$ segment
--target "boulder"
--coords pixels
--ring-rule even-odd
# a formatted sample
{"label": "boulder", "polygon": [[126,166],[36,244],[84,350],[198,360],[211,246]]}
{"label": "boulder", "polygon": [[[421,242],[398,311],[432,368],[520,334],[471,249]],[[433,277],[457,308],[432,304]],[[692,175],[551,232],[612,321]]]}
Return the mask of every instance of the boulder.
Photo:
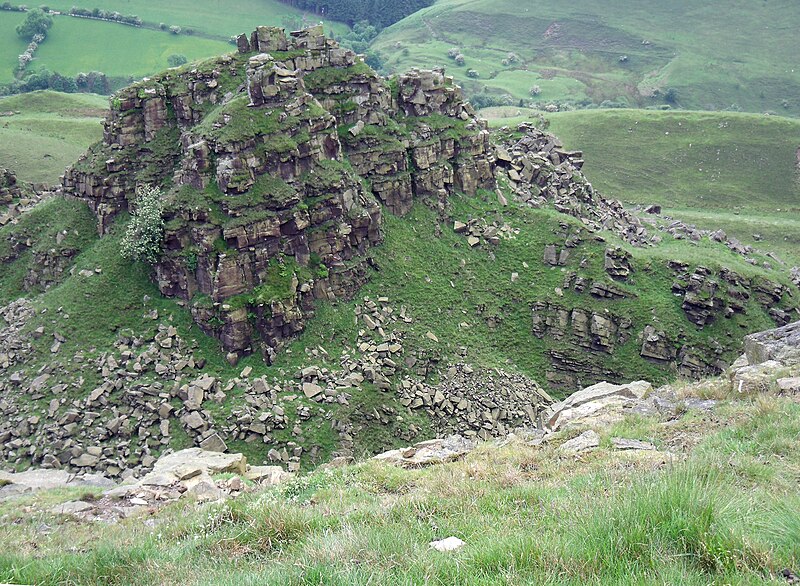
{"label": "boulder", "polygon": [[745,337],[744,344],[745,354],[750,365],[755,365],[770,360],[776,361],[786,366],[800,364],[800,320],[782,327],[753,334]]}
{"label": "boulder", "polygon": [[475,443],[459,435],[454,435],[447,438],[429,440],[418,443],[411,447],[398,449],[385,452],[374,457],[373,459],[406,468],[416,468],[454,461],[462,458],[475,448]]}
{"label": "boulder", "polygon": [[779,362],[774,360],[767,360],[760,363],[742,367],[732,372],[731,380],[732,384],[732,389],[735,393],[748,394],[753,394],[767,392],[784,369],[783,365]]}
{"label": "boulder", "polygon": [[617,411],[623,406],[636,403],[643,398],[646,393],[652,389],[652,385],[645,381],[636,381],[625,385],[616,385],[606,382],[602,382],[589,387],[575,393],[562,402],[553,406],[552,414],[546,424],[547,428],[554,431],[571,424],[604,418],[605,412]]}
{"label": "boulder", "polygon": [[462,548],[465,544],[465,542],[454,536],[453,536],[440,540],[434,541],[429,544],[431,548],[443,553],[455,551]]}
{"label": "boulder", "polygon": [[293,477],[294,475],[285,471],[281,466],[250,466],[244,476],[248,480],[255,482],[264,486],[272,486],[277,485]]}
{"label": "boulder", "polygon": [[567,441],[558,448],[564,452],[568,452],[577,453],[598,447],[600,443],[600,437],[598,433],[592,430],[588,430],[580,435]]}

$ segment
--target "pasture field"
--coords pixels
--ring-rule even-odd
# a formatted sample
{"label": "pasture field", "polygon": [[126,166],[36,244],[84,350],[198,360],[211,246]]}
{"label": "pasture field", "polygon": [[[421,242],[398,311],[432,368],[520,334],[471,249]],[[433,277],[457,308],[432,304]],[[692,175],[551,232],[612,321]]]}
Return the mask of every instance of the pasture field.
{"label": "pasture field", "polygon": [[78,158],[89,145],[102,137],[102,127],[100,123],[108,106],[107,97],[90,94],[66,94],[47,91],[30,93],[0,99],[0,112],[15,112],[14,115],[0,117],[0,167],[13,169],[21,181],[53,184],[57,182],[64,169]]}
{"label": "pasture field", "polygon": [[[609,101],[638,106],[665,102],[668,91],[672,102],[688,109],[714,110],[737,109],[754,112],[772,110],[783,115],[800,115],[800,66],[794,66],[800,45],[796,32],[800,18],[800,4],[786,0],[753,3],[746,0],[716,0],[700,3],[684,0],[665,3],[654,0],[610,0],[601,3],[590,0],[521,2],[509,0],[439,0],[434,6],[415,13],[384,31],[372,45],[386,55],[389,69],[401,71],[412,66],[426,67],[444,65],[472,92],[509,93],[515,101],[529,98],[530,85],[539,84],[543,91],[537,101],[579,102],[584,99],[596,104]],[[458,46],[466,61],[462,68],[448,58],[447,51]],[[474,69],[481,75],[477,81],[466,77],[467,69]],[[517,58],[504,64],[510,52]],[[583,91],[576,92],[572,84],[578,83]]]}

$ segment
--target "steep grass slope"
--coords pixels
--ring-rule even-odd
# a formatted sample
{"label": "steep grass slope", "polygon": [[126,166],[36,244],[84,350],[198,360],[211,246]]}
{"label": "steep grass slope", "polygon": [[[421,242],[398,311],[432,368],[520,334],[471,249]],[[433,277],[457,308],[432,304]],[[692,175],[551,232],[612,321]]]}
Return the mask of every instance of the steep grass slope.
{"label": "steep grass slope", "polygon": [[[446,54],[451,47],[459,47],[465,59],[465,66],[453,69],[458,80],[474,93],[484,91],[511,94],[515,100],[528,99],[531,86],[539,85],[542,91],[537,102],[602,102],[607,100],[637,105],[664,103],[670,89],[669,100],[691,109],[725,109],[733,106],[755,112],[770,110],[800,115],[800,69],[792,66],[799,47],[795,33],[800,17],[800,6],[788,0],[755,3],[742,0],[695,3],[687,0],[666,3],[653,0],[613,0],[601,3],[590,0],[525,2],[506,0],[441,0],[432,7],[421,11],[382,32],[373,45],[387,55],[390,68],[402,70],[412,66],[453,65]],[[481,79],[471,81],[465,74],[469,68],[477,71]],[[519,57],[514,62],[502,64],[511,51]]]}
{"label": "steep grass slope", "polygon": [[101,121],[108,106],[108,98],[91,94],[64,94],[46,91],[0,99],[0,112],[14,114],[0,117],[0,166],[14,170],[21,181],[56,183],[66,167],[77,159],[89,145],[102,137]]}

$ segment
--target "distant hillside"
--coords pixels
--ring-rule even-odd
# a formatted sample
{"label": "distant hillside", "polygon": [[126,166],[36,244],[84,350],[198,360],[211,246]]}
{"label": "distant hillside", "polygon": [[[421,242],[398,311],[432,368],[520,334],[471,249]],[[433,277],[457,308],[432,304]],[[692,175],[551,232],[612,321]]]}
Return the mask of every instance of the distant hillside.
{"label": "distant hillside", "polygon": [[[413,66],[447,65],[471,93],[511,94],[514,101],[531,99],[530,90],[536,84],[542,92],[533,99],[539,102],[622,103],[632,106],[669,103],[686,108],[719,110],[729,108],[758,112],[769,110],[792,115],[800,115],[800,68],[791,67],[800,48],[796,33],[800,19],[800,5],[790,1],[751,2],[743,0],[715,0],[700,3],[681,0],[667,3],[654,0],[625,0],[557,2],[553,0],[531,3],[504,0],[439,0],[433,7],[418,12],[383,32],[373,46],[386,54],[388,67],[400,70]],[[464,65],[458,68],[447,54],[454,46],[464,56]],[[469,68],[478,73],[478,80],[467,77]]]}
{"label": "distant hillside", "polygon": [[[156,73],[170,66],[170,57],[177,54],[190,62],[232,51],[234,47],[228,42],[231,37],[252,29],[256,24],[300,28],[305,25],[318,23],[323,17],[304,12],[275,0],[237,0],[234,10],[218,0],[176,0],[166,3],[143,0],[96,0],[89,4],[77,4],[71,0],[55,0],[46,4],[51,11],[62,13],[53,15],[53,24],[46,38],[34,53],[34,57],[25,74],[45,70],[73,78],[81,72],[100,71],[109,77],[112,91],[144,76]],[[0,10],[0,86],[14,81],[19,55],[25,51],[28,42],[18,37],[14,28],[26,18],[25,12]],[[95,19],[74,17],[67,15],[74,6],[89,10],[96,8],[106,11],[138,16],[144,24],[140,27]],[[348,25],[325,18],[325,29],[340,35],[349,30]]]}
{"label": "distant hillside", "polygon": [[[800,147],[800,122],[793,119],[750,114],[701,112],[661,112],[637,110],[586,110],[546,115],[550,131],[561,138],[568,148],[583,150],[586,162],[584,171],[596,187],[629,205],[661,205],[666,213],[706,229],[723,229],[747,244],[763,247],[776,253],[789,264],[800,265],[800,185],[798,179],[797,152]],[[533,120],[539,122],[538,113],[524,108],[486,108],[480,112],[496,128]]]}
{"label": "distant hillside", "polygon": [[13,169],[21,181],[55,184],[67,165],[71,164],[89,145],[102,137],[101,121],[108,107],[108,98],[92,94],[66,94],[46,91],[32,93],[0,99],[0,156],[0,167]]}

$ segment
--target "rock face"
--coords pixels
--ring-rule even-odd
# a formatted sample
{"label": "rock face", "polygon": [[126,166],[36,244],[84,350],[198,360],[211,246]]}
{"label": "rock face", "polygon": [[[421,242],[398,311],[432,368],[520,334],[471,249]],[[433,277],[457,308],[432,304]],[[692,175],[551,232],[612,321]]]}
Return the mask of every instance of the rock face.
{"label": "rock face", "polygon": [[770,360],[776,361],[785,366],[791,366],[800,364],[800,321],[796,321],[783,327],[750,335],[745,338],[745,354],[750,364],[758,364]]}
{"label": "rock face", "polygon": [[11,170],[0,167],[0,227],[12,222],[24,211],[31,208],[40,198],[40,194],[34,192],[31,186],[25,186],[19,183],[15,173]]}
{"label": "rock face", "polygon": [[388,82],[378,77],[359,57],[323,36],[321,26],[286,35],[282,29],[260,27],[249,36],[237,39],[238,53],[212,60],[192,69],[172,70],[122,91],[113,98],[102,142],[91,149],[63,178],[63,190],[88,202],[97,215],[101,234],[107,232],[115,215],[129,207],[137,183],[172,184],[165,195],[166,219],[165,253],[155,268],[161,293],[191,301],[194,319],[206,331],[220,339],[227,350],[239,353],[254,351],[254,336],[268,360],[276,346],[302,329],[316,298],[348,298],[364,282],[366,249],[382,240],[380,201],[393,213],[405,214],[416,197],[445,197],[457,189],[468,194],[494,187],[493,152],[486,129],[451,78],[440,71],[413,71]]}

